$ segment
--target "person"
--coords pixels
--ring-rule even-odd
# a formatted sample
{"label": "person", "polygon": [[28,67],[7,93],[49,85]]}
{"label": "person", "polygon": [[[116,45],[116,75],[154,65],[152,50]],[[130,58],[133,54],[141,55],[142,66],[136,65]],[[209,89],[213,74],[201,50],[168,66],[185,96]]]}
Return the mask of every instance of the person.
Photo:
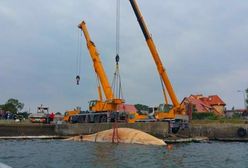
{"label": "person", "polygon": [[55,116],[56,115],[52,112],[49,116],[50,121],[53,121]]}

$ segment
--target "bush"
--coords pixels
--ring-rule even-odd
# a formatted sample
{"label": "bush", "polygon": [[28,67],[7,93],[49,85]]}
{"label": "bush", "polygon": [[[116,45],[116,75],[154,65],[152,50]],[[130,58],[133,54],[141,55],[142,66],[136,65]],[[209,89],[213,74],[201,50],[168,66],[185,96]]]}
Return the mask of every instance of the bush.
{"label": "bush", "polygon": [[218,118],[218,116],[213,113],[208,113],[210,112],[205,113],[207,112],[201,113],[193,112],[192,115],[192,119],[195,120],[217,120]]}
{"label": "bush", "polygon": [[232,117],[232,119],[241,119],[242,117],[240,114],[236,113],[234,113]]}

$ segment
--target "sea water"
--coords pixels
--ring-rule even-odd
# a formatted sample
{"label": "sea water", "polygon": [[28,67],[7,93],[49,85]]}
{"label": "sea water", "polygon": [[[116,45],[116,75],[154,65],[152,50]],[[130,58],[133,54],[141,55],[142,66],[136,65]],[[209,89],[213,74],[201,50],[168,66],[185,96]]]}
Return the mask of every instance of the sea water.
{"label": "sea water", "polygon": [[0,140],[0,162],[14,168],[94,168],[163,168],[241,168],[248,168],[248,143],[244,143],[234,142],[230,143],[224,142],[197,143],[175,144],[169,147],[163,146],[152,146],[128,144],[95,143],[83,142],[72,142],[60,140]]}

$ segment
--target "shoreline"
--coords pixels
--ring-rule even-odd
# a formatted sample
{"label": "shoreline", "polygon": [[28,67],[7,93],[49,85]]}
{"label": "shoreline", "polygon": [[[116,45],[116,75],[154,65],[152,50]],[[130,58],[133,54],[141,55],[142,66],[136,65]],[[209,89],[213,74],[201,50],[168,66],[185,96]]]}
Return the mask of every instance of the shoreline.
{"label": "shoreline", "polygon": [[[180,129],[177,134],[169,134],[168,129],[169,128],[168,123],[164,122],[152,122],[150,123],[136,123],[132,124],[124,123],[119,123],[118,127],[132,128],[143,131],[163,140],[168,143],[202,142],[209,141],[238,142],[248,142],[248,124],[246,123],[209,123],[199,124],[201,123],[190,123],[189,128],[184,129]],[[64,139],[73,136],[82,134],[83,135],[91,134],[108,129],[113,128],[112,123],[102,123],[68,124],[61,124],[57,125],[53,124],[25,123],[0,123],[0,140],[13,139],[21,140],[22,139]],[[239,137],[238,131],[241,127],[243,129],[247,132],[243,137]]]}
{"label": "shoreline", "polygon": [[[246,143],[248,142],[248,138],[242,139],[238,138],[214,139],[209,139],[206,137],[194,137],[190,138],[184,138],[168,139],[164,139],[162,140],[168,144],[172,144],[189,143],[209,143],[217,141],[218,142],[242,142]],[[0,136],[0,141],[9,140],[21,140],[19,141],[26,140],[62,140],[72,137],[70,136]]]}

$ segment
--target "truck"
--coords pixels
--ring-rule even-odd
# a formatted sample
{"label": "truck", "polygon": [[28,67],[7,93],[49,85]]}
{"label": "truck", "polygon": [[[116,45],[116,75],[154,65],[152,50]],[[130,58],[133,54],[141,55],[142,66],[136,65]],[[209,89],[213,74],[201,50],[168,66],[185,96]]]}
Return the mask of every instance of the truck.
{"label": "truck", "polygon": [[47,123],[47,121],[49,117],[49,109],[48,107],[44,107],[43,105],[37,107],[37,112],[29,115],[29,120],[33,123]]}

